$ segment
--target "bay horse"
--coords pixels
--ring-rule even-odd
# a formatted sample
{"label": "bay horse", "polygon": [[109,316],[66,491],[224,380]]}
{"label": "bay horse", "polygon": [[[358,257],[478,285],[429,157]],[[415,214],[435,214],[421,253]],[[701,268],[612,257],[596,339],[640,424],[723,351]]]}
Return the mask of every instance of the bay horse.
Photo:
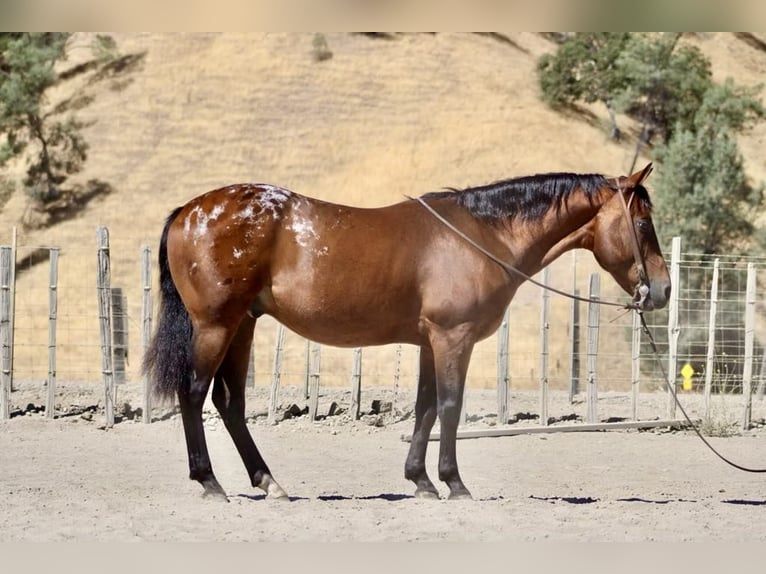
{"label": "bay horse", "polygon": [[598,262],[632,298],[636,307],[646,311],[667,305],[671,282],[651,220],[651,200],[643,184],[652,164],[628,177],[609,178],[596,174],[549,173],[512,179],[462,190],[448,189],[380,208],[359,208],[319,201],[267,183],[237,184],[204,193],[173,211],[166,220],[159,248],[161,302],[157,329],[144,359],[144,370],[152,379],[157,394],[179,400],[188,453],[190,477],[203,485],[204,495],[228,499],[212,470],[202,422],[202,407],[212,382],[212,400],[239,452],[253,486],[264,490],[269,498],[287,498],[259,452],[245,423],[245,380],[256,320],[266,313],[301,336],[326,345],[349,347],[402,343],[418,345],[421,352],[413,434],[403,476],[415,484],[417,497],[440,497],[426,471],[427,439],[438,415],[440,422],[438,477],[449,487],[449,498],[471,498],[458,472],[456,438],[467,370],[474,344],[495,332],[510,301],[524,279],[508,272],[428,213],[420,200],[476,243],[528,276],[536,273],[569,249],[590,249]]}

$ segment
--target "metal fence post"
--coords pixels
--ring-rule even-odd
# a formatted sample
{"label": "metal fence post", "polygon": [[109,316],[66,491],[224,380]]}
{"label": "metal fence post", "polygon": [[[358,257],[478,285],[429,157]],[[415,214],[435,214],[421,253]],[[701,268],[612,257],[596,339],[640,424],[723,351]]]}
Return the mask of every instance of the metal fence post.
{"label": "metal fence post", "polygon": [[754,335],[755,313],[756,281],[755,265],[751,262],[747,266],[747,278],[745,316],[745,330],[743,376],[743,405],[742,430],[748,430],[751,424],[752,410],[752,382]]}
{"label": "metal fence post", "polygon": [[671,296],[669,304],[668,333],[669,350],[668,357],[668,379],[667,383],[670,387],[668,391],[668,418],[673,419],[676,415],[676,406],[674,395],[676,389],[678,344],[680,331],[679,320],[680,276],[681,237],[674,237],[672,241],[671,256]]}
{"label": "metal fence post", "polygon": [[600,306],[596,301],[600,298],[600,275],[597,273],[591,273],[590,278],[589,298],[594,301],[588,304],[588,336],[587,359],[587,423],[594,423],[598,422],[597,356],[598,356],[599,332]]}
{"label": "metal fence post", "polygon": [[703,393],[704,399],[704,419],[710,419],[712,383],[714,367],[715,345],[715,333],[717,317],[718,296],[719,274],[719,269],[720,261],[717,257],[714,262],[710,295],[710,305],[708,325],[708,338],[706,355],[705,378],[704,389]]}

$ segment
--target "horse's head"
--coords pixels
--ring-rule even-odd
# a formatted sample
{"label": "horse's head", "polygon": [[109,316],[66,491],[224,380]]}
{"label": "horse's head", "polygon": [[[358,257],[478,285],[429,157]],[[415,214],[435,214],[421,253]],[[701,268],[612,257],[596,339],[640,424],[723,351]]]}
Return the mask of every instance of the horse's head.
{"label": "horse's head", "polygon": [[642,311],[663,308],[667,304],[671,289],[670,276],[660,248],[651,217],[651,203],[646,189],[641,185],[653,168],[650,163],[643,169],[628,177],[621,177],[610,180],[617,192],[603,204],[596,217],[593,239],[593,252],[600,265],[609,272],[623,289],[634,297],[634,301]]}

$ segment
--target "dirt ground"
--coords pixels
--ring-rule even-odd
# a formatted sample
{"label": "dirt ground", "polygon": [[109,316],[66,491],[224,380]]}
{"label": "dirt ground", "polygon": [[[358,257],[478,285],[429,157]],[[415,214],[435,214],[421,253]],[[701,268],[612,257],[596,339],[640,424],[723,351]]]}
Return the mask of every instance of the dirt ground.
{"label": "dirt ground", "polygon": [[[211,409],[205,412],[208,443],[217,477],[229,495],[229,504],[202,499],[199,485],[187,479],[187,462],[181,420],[173,409],[155,409],[152,425],[143,424],[135,406],[140,404],[140,389],[125,386],[118,391],[119,423],[105,431],[98,385],[69,385],[59,391],[56,419],[50,420],[26,404],[40,405],[39,389],[22,387],[12,395],[17,415],[0,425],[0,541],[582,541],[765,541],[766,484],[762,474],[748,474],[730,468],[710,453],[691,432],[671,429],[561,433],[459,440],[458,453],[462,476],[474,495],[474,501],[426,501],[413,498],[414,486],[402,477],[408,443],[401,439],[412,431],[412,390],[364,389],[361,409],[367,414],[374,399],[393,403],[393,412],[351,420],[347,411],[312,423],[303,415],[270,426],[265,415],[268,388],[249,389],[248,423],[275,477],[291,496],[289,502],[269,501],[250,486],[242,464],[220,420]],[[743,433],[730,426],[734,436],[710,438],[727,456],[746,466],[766,467],[766,431],[763,401],[754,401],[754,428]],[[470,390],[467,428],[493,428],[495,392]],[[601,417],[625,415],[630,398],[613,392],[600,397]],[[550,414],[563,418],[585,412],[582,399],[570,406],[564,394],[554,394]],[[535,412],[537,396],[534,392],[513,392],[510,413]],[[322,390],[319,413],[327,413],[333,401],[347,409],[349,392],[336,389]],[[306,403],[299,389],[285,389],[281,395],[282,411],[294,403],[301,409]],[[642,397],[643,409],[664,409],[667,397],[660,393]],[[438,445],[431,442],[427,467],[435,480]],[[694,418],[700,403],[695,397],[684,397]],[[734,419],[737,396],[724,414]],[[535,425],[536,420],[523,420],[516,424]]]}

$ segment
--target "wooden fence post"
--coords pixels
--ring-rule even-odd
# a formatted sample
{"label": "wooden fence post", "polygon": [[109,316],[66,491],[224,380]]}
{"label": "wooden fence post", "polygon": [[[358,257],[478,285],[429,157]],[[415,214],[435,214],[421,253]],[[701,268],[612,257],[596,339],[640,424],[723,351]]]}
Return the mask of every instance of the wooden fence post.
{"label": "wooden fence post", "polygon": [[704,389],[703,393],[704,397],[704,419],[710,419],[712,383],[714,370],[715,342],[716,338],[715,333],[717,317],[718,296],[719,274],[719,265],[720,261],[717,257],[714,262],[711,288],[708,330],[708,338],[706,355],[705,378]]}
{"label": "wooden fence post", "polygon": [[632,314],[633,318],[632,327],[632,355],[631,368],[631,416],[634,421],[638,420],[638,407],[640,387],[640,357],[641,335],[642,326],[639,313],[635,310]]}
{"label": "wooden fence post", "polygon": [[[569,401],[572,405],[575,397],[579,392],[580,363],[580,312],[579,301],[576,299],[571,299],[569,331],[570,355]],[[576,267],[577,256],[574,250],[572,253],[571,274],[572,278],[572,292],[577,298],[579,295],[579,289],[577,288]]]}
{"label": "wooden fence post", "polygon": [[752,407],[752,382],[755,314],[756,284],[756,276],[754,263],[750,262],[747,266],[746,301],[745,310],[745,330],[743,376],[743,405],[742,430],[747,430],[751,427]]}
{"label": "wooden fence post", "polygon": [[102,372],[105,394],[105,428],[111,428],[114,424],[114,408],[115,390],[112,357],[111,326],[110,256],[108,228],[101,226],[97,230],[97,241],[98,245],[97,260],[98,265],[97,282],[97,290],[99,309],[100,339],[102,358]]}
{"label": "wooden fence post", "polygon": [[668,339],[669,347],[667,372],[668,376],[668,418],[673,419],[676,415],[676,403],[674,398],[676,387],[677,372],[678,342],[680,333],[679,318],[680,276],[681,237],[673,237],[671,251],[671,296],[669,304],[668,333]]}
{"label": "wooden fence post", "polygon": [[351,406],[350,410],[353,420],[357,420],[360,415],[361,387],[362,357],[362,347],[358,347],[353,349],[353,356],[351,380],[352,389],[351,394]]}
{"label": "wooden fence post", "polygon": [[249,353],[248,368],[246,376],[245,386],[249,388],[255,388],[255,360],[254,351],[255,347],[251,345],[251,352]]}
{"label": "wooden fence post", "polygon": [[[540,323],[540,345],[541,349],[540,378],[539,384],[540,388],[540,424],[544,426],[548,426],[548,413],[549,353],[549,343],[548,339],[549,331],[550,295],[549,290],[544,288],[542,292]],[[549,277],[550,267],[545,267],[543,271],[542,280],[542,284],[546,286],[549,284]]]}
{"label": "wooden fence post", "polygon": [[497,346],[497,380],[498,424],[507,424],[509,417],[509,406],[508,402],[509,394],[509,333],[510,307],[507,307],[498,333]]}
{"label": "wooden fence post", "polygon": [[276,411],[278,407],[280,379],[281,379],[281,370],[282,358],[285,336],[285,328],[281,323],[277,323],[275,351],[272,375],[272,381],[270,393],[268,412],[268,422],[271,424],[276,424]]}
{"label": "wooden fence post", "polygon": [[[149,246],[142,246],[141,265],[142,301],[142,356],[145,356],[147,350],[151,342],[152,332],[153,302],[152,293],[152,284],[151,273],[152,269],[151,256],[151,250]],[[151,382],[148,377],[144,374],[143,384],[144,388],[143,399],[143,422],[148,425],[152,420],[152,397]]]}
{"label": "wooden fence post", "polygon": [[56,366],[56,335],[57,313],[57,289],[59,248],[51,248],[49,259],[50,266],[49,277],[49,330],[48,353],[47,399],[46,406],[46,418],[54,418],[55,406]]}
{"label": "wooden fence post", "polygon": [[17,256],[18,238],[17,227],[13,225],[12,233],[10,272],[9,288],[10,300],[10,313],[9,315],[10,329],[9,333],[10,339],[9,345],[10,349],[9,361],[10,391],[14,391],[14,365],[15,343],[15,321],[16,317],[15,313],[16,293],[16,274]]}
{"label": "wooden fence post", "polygon": [[0,250],[0,420],[6,420],[10,418],[12,374],[12,323],[11,319],[12,311],[11,301],[12,297],[11,289],[12,273],[12,247],[2,246]]}
{"label": "wooden fence post", "polygon": [[311,353],[311,341],[307,339],[305,340],[304,355],[304,398],[309,400],[310,393],[309,389],[310,385]]}
{"label": "wooden fence post", "polygon": [[311,341],[311,355],[309,395],[309,419],[315,422],[318,412],[318,406],[320,379],[320,373],[321,347],[318,343]]}
{"label": "wooden fence post", "polygon": [[594,423],[598,422],[597,356],[598,356],[599,332],[600,306],[596,301],[600,298],[600,275],[597,273],[591,273],[590,278],[589,298],[595,301],[588,303],[588,336],[587,359],[587,423]]}
{"label": "wooden fence post", "polygon": [[397,344],[395,347],[394,360],[394,389],[392,405],[392,415],[395,416],[397,408],[397,404],[400,385],[401,365],[402,353],[403,349],[401,344]]}
{"label": "wooden fence post", "polygon": [[127,301],[125,296],[121,287],[112,287],[110,290],[111,294],[112,314],[112,341],[114,384],[119,385],[124,384],[126,380],[126,367],[128,356],[128,334],[126,310],[127,310]]}

